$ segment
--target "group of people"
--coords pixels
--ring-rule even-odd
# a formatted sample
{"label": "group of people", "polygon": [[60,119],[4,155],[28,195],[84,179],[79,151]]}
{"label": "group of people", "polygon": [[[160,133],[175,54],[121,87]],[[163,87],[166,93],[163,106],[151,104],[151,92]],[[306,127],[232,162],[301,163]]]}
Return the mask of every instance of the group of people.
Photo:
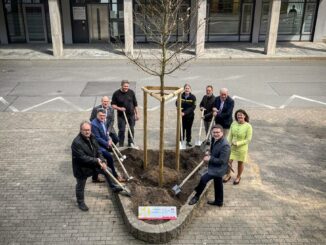
{"label": "group of people", "polygon": [[[132,146],[135,123],[139,118],[138,105],[134,91],[129,88],[130,83],[126,80],[121,81],[121,88],[113,93],[111,103],[107,96],[102,97],[101,104],[93,108],[89,121],[83,121],[80,125],[80,131],[71,144],[72,156],[73,174],[77,181],[76,188],[76,197],[78,206],[82,211],[87,211],[88,207],[85,203],[84,192],[87,178],[91,176],[93,182],[103,182],[98,175],[100,174],[104,175],[108,185],[114,193],[122,191],[121,187],[112,181],[110,174],[120,182],[124,182],[125,179],[119,176],[115,168],[113,158],[110,152],[113,145],[119,144],[120,147],[124,146],[126,124],[128,124],[132,135],[128,132],[128,146]],[[223,204],[223,184],[229,181],[231,177],[232,161],[238,161],[238,172],[233,184],[236,185],[240,183],[241,177],[244,167],[243,163],[247,160],[248,146],[252,136],[252,128],[249,122],[249,115],[242,109],[236,111],[234,115],[234,123],[232,117],[234,106],[234,101],[228,94],[228,89],[224,88],[220,89],[219,96],[214,96],[213,86],[209,84],[206,88],[206,93],[200,102],[200,106],[206,134],[211,134],[210,141],[210,148],[205,154],[203,159],[208,165],[208,169],[207,173],[203,175],[199,183],[195,189],[196,193],[189,203],[191,205],[196,203],[208,182],[214,179],[215,201],[208,201],[208,204],[222,206]],[[181,97],[182,119],[182,140],[186,139],[188,148],[192,146],[191,142],[192,138],[191,133],[195,115],[196,101],[196,96],[191,93],[191,86],[186,83]],[[117,135],[114,128],[115,110],[117,110],[118,128],[119,130]],[[215,124],[210,130],[210,125],[212,125],[213,119]]]}
{"label": "group of people", "polygon": [[[223,206],[223,183],[228,182],[231,178],[232,162],[238,161],[238,168],[237,175],[233,183],[235,186],[240,183],[242,173],[244,169],[244,164],[247,160],[248,152],[248,146],[252,137],[252,127],[249,122],[249,117],[246,111],[242,109],[237,110],[234,114],[235,121],[232,120],[234,105],[234,100],[229,96],[227,87],[220,89],[219,96],[215,97],[213,91],[213,86],[209,84],[206,88],[206,93],[203,97],[200,103],[200,109],[202,112],[202,121],[203,119],[206,134],[211,133],[210,149],[205,154],[203,161],[208,164],[208,170],[201,178],[199,183],[195,189],[196,193],[189,202],[189,205],[193,205],[198,202],[199,198],[209,181],[213,179],[214,181],[215,200],[206,202],[211,205]],[[194,118],[194,113],[196,106],[196,98],[191,92],[191,86],[185,83],[181,101],[182,115],[183,136],[182,140],[186,137],[187,146],[191,146],[191,131]],[[210,131],[209,127],[213,121],[214,120],[215,124]]]}
{"label": "group of people", "polygon": [[[130,83],[126,80],[121,81],[121,88],[113,93],[111,104],[107,96],[102,97],[101,104],[93,108],[89,121],[83,121],[80,125],[80,131],[73,141],[71,146],[72,152],[72,158],[73,174],[77,181],[76,188],[76,196],[78,207],[83,211],[88,211],[88,207],[85,203],[84,192],[87,178],[91,176],[94,183],[99,182],[103,182],[98,175],[103,174],[107,183],[114,193],[122,191],[121,187],[112,181],[108,172],[121,183],[126,180],[119,176],[115,168],[113,158],[110,152],[113,144],[119,144],[120,147],[124,146],[126,126],[128,122],[131,133],[134,134],[135,121],[139,120],[138,105],[134,91],[129,88]],[[115,110],[118,110],[118,127],[119,131],[117,135],[114,129]],[[128,147],[133,143],[133,137],[128,131]]]}

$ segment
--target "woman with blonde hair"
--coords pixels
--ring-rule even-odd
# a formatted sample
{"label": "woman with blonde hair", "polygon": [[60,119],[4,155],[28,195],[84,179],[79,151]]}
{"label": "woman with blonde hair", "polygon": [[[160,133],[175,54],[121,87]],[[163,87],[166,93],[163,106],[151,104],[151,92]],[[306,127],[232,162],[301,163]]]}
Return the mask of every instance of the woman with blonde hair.
{"label": "woman with blonde hair", "polygon": [[229,168],[223,180],[224,183],[228,182],[231,178],[231,172],[230,172],[232,165],[233,160],[238,162],[238,171],[237,176],[233,183],[235,185],[240,183],[242,173],[244,169],[244,165],[243,163],[247,161],[248,151],[248,146],[252,138],[252,127],[249,122],[249,117],[247,113],[242,109],[240,109],[235,112],[235,121],[231,125],[228,137],[228,141],[231,146],[231,152],[229,162]]}

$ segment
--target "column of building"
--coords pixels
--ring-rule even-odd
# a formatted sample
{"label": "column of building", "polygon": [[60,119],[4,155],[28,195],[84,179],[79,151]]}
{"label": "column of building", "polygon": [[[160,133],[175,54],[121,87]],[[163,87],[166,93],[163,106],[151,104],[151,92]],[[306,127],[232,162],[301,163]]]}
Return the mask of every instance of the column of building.
{"label": "column of building", "polygon": [[269,12],[267,29],[266,34],[265,44],[264,53],[268,55],[274,55],[276,50],[277,37],[278,33],[279,20],[280,16],[281,0],[271,0],[270,3],[270,8]]}
{"label": "column of building", "polygon": [[59,57],[63,55],[63,43],[62,36],[61,21],[59,5],[59,0],[48,0],[50,19],[51,30],[52,40],[52,44],[53,54],[55,57]]}
{"label": "column of building", "polygon": [[207,0],[198,0],[197,5],[198,3],[197,14],[197,31],[196,35],[195,52],[197,56],[203,54],[205,50],[205,36],[206,20]]}
{"label": "column of building", "polygon": [[318,14],[316,17],[317,19],[315,29],[315,33],[313,41],[316,42],[322,42],[322,41],[326,43],[326,4],[326,0],[321,0],[319,4],[318,10]]}
{"label": "column of building", "polygon": [[133,44],[134,40],[133,33],[133,13],[132,0],[124,0],[124,26],[125,44],[125,53],[128,54],[133,54]]}

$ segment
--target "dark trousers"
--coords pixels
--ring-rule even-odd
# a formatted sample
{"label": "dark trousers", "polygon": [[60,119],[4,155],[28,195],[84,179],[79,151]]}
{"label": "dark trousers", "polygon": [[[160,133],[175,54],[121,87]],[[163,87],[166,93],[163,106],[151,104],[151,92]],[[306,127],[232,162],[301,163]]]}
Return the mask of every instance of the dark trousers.
{"label": "dark trousers", "polygon": [[[78,203],[84,203],[84,192],[86,184],[87,178],[76,178],[77,183],[76,186],[76,198]],[[103,174],[105,177],[107,183],[110,188],[114,187],[115,186],[112,182],[109,176],[106,172],[101,169],[96,169],[96,175],[101,174]]]}
{"label": "dark trousers", "polygon": [[214,180],[214,184],[215,202],[218,203],[223,203],[223,182],[222,177],[217,177],[210,175],[207,173],[201,177],[201,178],[199,183],[195,189],[197,198],[198,197],[200,197],[208,182],[213,179]]}
{"label": "dark trousers", "polygon": [[[107,161],[107,165],[111,170],[114,177],[117,177],[118,175],[115,168],[113,159],[111,154],[106,150],[101,150],[101,152],[104,157]],[[98,172],[95,172],[92,177],[93,180],[96,180],[98,177]]]}
{"label": "dark trousers", "polygon": [[191,132],[194,119],[194,117],[186,118],[188,117],[183,117],[182,119],[183,133],[182,131],[183,135],[183,139],[181,140],[184,140],[186,136],[186,140],[188,142],[191,142]]}
{"label": "dark trousers", "polygon": [[205,121],[204,119],[205,134],[206,132],[205,137],[206,137],[208,132],[211,121]]}
{"label": "dark trousers", "polygon": [[[118,116],[118,127],[119,131],[118,135],[119,139],[119,145],[122,146],[123,146],[125,137],[126,123],[124,116]],[[134,131],[135,121],[134,116],[127,116],[128,122],[133,136],[134,138]],[[128,132],[128,143],[134,143],[129,133],[129,129]]]}

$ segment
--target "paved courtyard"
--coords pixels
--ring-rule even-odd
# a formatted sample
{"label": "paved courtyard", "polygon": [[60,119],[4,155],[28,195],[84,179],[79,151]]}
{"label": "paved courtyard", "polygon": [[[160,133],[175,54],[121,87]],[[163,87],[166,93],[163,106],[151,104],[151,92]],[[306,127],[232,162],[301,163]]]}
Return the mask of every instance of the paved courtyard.
{"label": "paved courtyard", "polygon": [[[194,220],[177,239],[168,244],[326,244],[326,238],[326,152],[326,107],[315,107],[313,108],[292,108],[278,109],[248,108],[254,130],[254,135],[250,150],[250,163],[246,165],[240,185],[234,187],[231,182],[225,185],[225,207],[217,208],[206,205],[196,215]],[[89,117],[89,112],[0,112],[0,244],[145,244],[136,240],[127,232],[113,196],[103,184],[93,184],[88,180],[86,194],[86,201],[90,208],[89,212],[80,212],[75,203],[74,190],[75,180],[72,175],[70,148],[71,141],[78,132],[78,126],[80,121]],[[155,125],[151,125],[150,139],[154,146],[157,141]],[[143,133],[139,122],[136,138],[140,140]],[[174,140],[167,137],[167,144],[173,146]],[[151,111],[150,115],[154,121],[158,115]],[[197,132],[199,123],[197,117],[194,128]],[[210,198],[214,194],[210,189]],[[167,134],[173,134],[168,129]]]}

